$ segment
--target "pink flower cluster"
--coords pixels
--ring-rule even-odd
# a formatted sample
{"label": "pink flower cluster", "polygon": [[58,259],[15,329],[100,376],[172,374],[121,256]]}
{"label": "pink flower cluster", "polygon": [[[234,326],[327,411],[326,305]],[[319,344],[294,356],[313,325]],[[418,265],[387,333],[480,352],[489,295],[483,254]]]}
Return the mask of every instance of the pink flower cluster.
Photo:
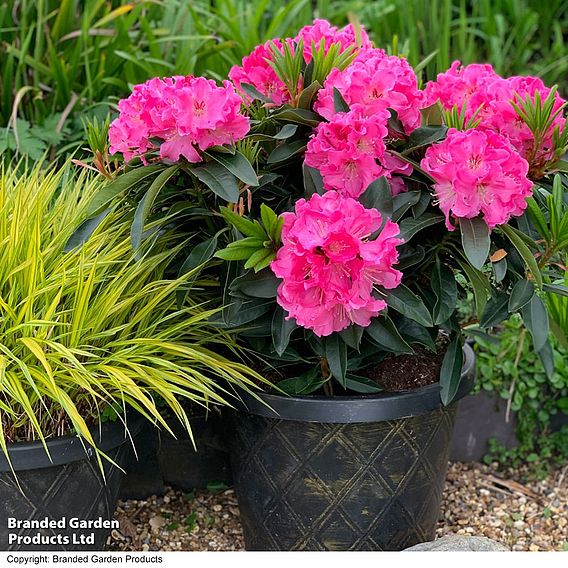
{"label": "pink flower cluster", "polygon": [[344,329],[353,323],[364,327],[370,325],[370,319],[386,308],[386,301],[373,297],[373,288],[376,284],[388,289],[398,287],[403,274],[392,267],[399,261],[396,246],[402,243],[397,223],[387,220],[377,238],[372,241],[368,238],[382,227],[381,213],[374,209],[366,209],[355,200],[332,191],[321,196],[315,193],[308,202],[302,198],[295,204],[295,213],[286,213],[282,234],[283,245],[271,265],[274,274],[283,280],[278,289],[278,302],[299,325],[312,330],[321,337]]}
{"label": "pink flower cluster", "polygon": [[367,118],[355,111],[335,114],[330,122],[322,122],[316,129],[314,134],[308,143],[305,158],[306,165],[318,169],[323,177],[325,190],[335,190],[346,196],[358,198],[373,181],[384,175],[391,181],[391,189],[394,196],[404,190],[404,184],[401,179],[392,177],[393,173],[411,174],[412,167],[387,151],[385,141],[388,131],[387,125],[390,115],[387,110],[381,110]]}
{"label": "pink flower cluster", "polygon": [[388,108],[395,110],[404,128],[406,134],[409,134],[420,125],[420,110],[422,106],[422,94],[418,87],[417,78],[413,69],[404,58],[389,56],[381,49],[362,49],[352,64],[342,71],[338,69],[332,70],[319,93],[313,109],[329,121],[335,115],[334,98],[334,89],[338,90],[351,110],[356,111],[363,116],[370,117],[385,112]]}
{"label": "pink flower cluster", "polygon": [[241,113],[242,100],[228,80],[220,88],[215,82],[201,77],[176,77],[163,79],[155,78],[134,87],[132,94],[118,103],[119,115],[109,127],[110,153],[123,153],[125,161],[159,147],[160,158],[176,162],[182,157],[191,162],[201,162],[202,158],[197,149],[203,151],[215,145],[231,144],[245,136],[249,130],[249,119]]}
{"label": "pink flower cluster", "polygon": [[434,187],[440,207],[446,217],[446,225],[449,230],[455,229],[450,218],[473,218],[481,214],[490,228],[506,223],[511,217],[521,215],[526,207],[526,198],[532,194],[532,184],[527,178],[528,162],[517,153],[505,137],[489,130],[485,131],[474,129],[463,131],[450,129],[444,142],[429,147],[421,164],[422,168],[435,179]]}
{"label": "pink flower cluster", "polygon": [[[463,67],[459,61],[455,61],[447,72],[439,74],[436,81],[428,83],[424,92],[424,106],[428,106],[438,101],[448,110],[456,106],[460,111],[465,104],[466,119],[470,118],[481,108],[477,116],[480,121],[478,129],[498,132],[507,138],[514,148],[524,156],[532,160],[531,166],[537,168],[551,158],[552,134],[556,127],[562,128],[566,121],[560,114],[555,120],[542,145],[533,153],[533,136],[529,128],[518,115],[511,103],[529,97],[533,100],[537,91],[543,101],[551,92],[538,77],[518,76],[507,78],[500,77],[489,64],[474,64]],[[560,108],[565,102],[557,93],[555,96],[554,111]]]}
{"label": "pink flower cluster", "polygon": [[284,40],[293,49],[301,39],[304,45],[304,58],[307,64],[312,60],[312,44],[319,48],[323,39],[324,50],[326,54],[332,44],[340,44],[343,51],[351,46],[367,48],[371,46],[369,38],[365,31],[361,28],[359,39],[353,25],[348,25],[341,29],[331,25],[327,20],[316,19],[313,24],[303,27],[296,37],[283,40],[276,39],[257,46],[250,55],[244,57],[240,66],[233,66],[229,73],[230,78],[241,93],[245,95],[241,86],[243,82],[252,85],[260,93],[277,106],[289,102],[290,94],[285,84],[278,76],[270,64],[272,60],[272,54],[270,48],[271,42],[280,49]]}

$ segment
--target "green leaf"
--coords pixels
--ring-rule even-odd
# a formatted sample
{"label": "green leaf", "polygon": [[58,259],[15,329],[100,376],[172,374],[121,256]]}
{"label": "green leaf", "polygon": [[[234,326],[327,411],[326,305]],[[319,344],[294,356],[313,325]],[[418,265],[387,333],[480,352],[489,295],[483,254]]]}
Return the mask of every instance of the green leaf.
{"label": "green leaf", "polygon": [[250,271],[246,272],[234,280],[230,285],[231,292],[240,292],[251,297],[264,298],[275,298],[277,294],[277,289],[280,283],[280,281],[269,268],[267,268],[257,273]]}
{"label": "green leaf", "polygon": [[514,312],[524,307],[532,298],[535,292],[533,282],[523,279],[517,282],[513,288],[509,299],[508,308],[509,312]]}
{"label": "green leaf", "polygon": [[306,145],[305,140],[297,140],[289,143],[283,143],[277,146],[269,155],[267,161],[268,164],[276,164],[285,162],[304,152]]}
{"label": "green leaf", "polygon": [[242,301],[237,300],[232,303],[225,312],[225,320],[228,325],[232,327],[235,327],[243,325],[255,320],[270,311],[274,306],[274,299],[251,299],[249,300]]}
{"label": "green leaf", "polygon": [[403,315],[427,327],[431,327],[433,323],[432,317],[421,298],[420,298],[404,285],[400,284],[397,288],[391,290],[385,291],[387,305]]}
{"label": "green leaf", "polygon": [[288,108],[272,116],[273,119],[281,122],[297,124],[315,127],[322,121],[319,115],[309,110]]}
{"label": "green leaf", "polygon": [[349,106],[340,92],[336,87],[333,87],[334,113],[346,113],[350,110]]}
{"label": "green leaf", "polygon": [[180,268],[178,275],[179,277],[197,268],[206,262],[211,259],[216,250],[218,241],[217,236],[215,236],[196,245],[191,251]]}
{"label": "green leaf", "polygon": [[288,346],[292,332],[298,327],[294,318],[286,319],[288,315],[280,306],[277,306],[274,313],[271,330],[272,330],[272,339],[274,348],[277,354],[281,357]]}
{"label": "green leaf", "polygon": [[313,367],[301,375],[293,378],[283,380],[277,383],[277,388],[290,395],[294,395],[298,396],[311,394],[321,388],[326,381],[321,376],[317,367]]}
{"label": "green leaf", "polygon": [[347,367],[347,346],[338,333],[334,333],[325,339],[325,351],[326,357],[332,376],[341,384],[345,387]]}
{"label": "green leaf", "polygon": [[270,263],[275,258],[275,253],[269,249],[263,248],[256,251],[249,257],[244,266],[245,269],[249,269],[251,268],[258,272],[264,268],[266,268],[268,263]]}
{"label": "green leaf", "polygon": [[480,270],[484,265],[488,257],[491,243],[489,228],[482,217],[477,217],[472,219],[460,218],[459,222],[461,231],[462,243],[466,257],[473,267]]}
{"label": "green leaf", "polygon": [[214,162],[210,162],[203,166],[192,168],[191,172],[203,183],[217,195],[228,202],[235,203],[239,200],[240,195],[237,178],[223,166]]}
{"label": "green leaf", "polygon": [[249,186],[258,186],[258,179],[255,170],[243,154],[237,151],[234,155],[215,153],[208,153],[206,154],[223,166],[236,177]]}
{"label": "green leaf", "polygon": [[235,227],[239,232],[248,237],[254,237],[263,241],[268,240],[268,235],[258,222],[249,220],[237,214],[227,207],[220,207],[220,212],[226,221]]}
{"label": "green leaf", "polygon": [[438,125],[425,125],[427,126],[422,126],[411,133],[408,140],[408,148],[405,149],[404,153],[408,154],[421,147],[430,145],[445,138],[448,130],[446,126]]}
{"label": "green leaf", "polygon": [[120,195],[123,194],[146,179],[165,169],[163,164],[139,167],[120,175],[105,186],[93,196],[86,211],[86,215],[90,217],[99,213],[101,209],[105,208],[115,199]]}
{"label": "green leaf", "polygon": [[406,342],[410,344],[420,344],[434,352],[436,349],[436,345],[428,329],[422,325],[406,317],[400,315],[396,318],[395,327]]}
{"label": "green leaf", "polygon": [[527,208],[529,215],[534,223],[539,233],[546,241],[550,241],[550,232],[547,224],[543,214],[541,210],[534,197],[529,197],[527,200]]}
{"label": "green leaf", "polygon": [[262,251],[266,250],[264,247],[264,241],[253,237],[249,237],[229,243],[226,248],[216,252],[214,256],[221,259],[232,261],[249,259],[252,255],[260,250]]}
{"label": "green leaf", "polygon": [[305,88],[302,91],[298,100],[298,108],[306,109],[310,109],[312,105],[313,100],[316,95],[321,87],[321,85],[318,81],[314,81]]}
{"label": "green leaf", "polygon": [[439,223],[443,221],[444,217],[441,215],[434,213],[427,212],[417,219],[411,218],[405,218],[399,223],[401,234],[400,232],[401,239],[402,237],[407,244],[417,233],[428,227]]}
{"label": "green leaf", "polygon": [[528,247],[524,242],[522,238],[514,228],[508,225],[501,225],[500,228],[509,239],[527,265],[534,278],[536,284],[539,289],[543,287],[542,275],[534,256]]}
{"label": "green leaf", "polygon": [[350,347],[358,351],[359,350],[360,344],[365,328],[355,324],[351,324],[350,326],[340,332],[339,332],[341,337],[346,344]]}
{"label": "green leaf", "polygon": [[538,352],[538,354],[545,370],[546,374],[549,379],[554,376],[554,362],[553,351],[550,343],[547,339],[544,344],[542,348]]}
{"label": "green leaf", "polygon": [[64,246],[64,252],[68,252],[84,244],[101,224],[110,212],[112,209],[106,209],[96,216],[86,220],[79,225],[79,226],[73,233]]}
{"label": "green leaf", "polygon": [[444,323],[452,314],[456,310],[457,296],[457,286],[454,274],[450,268],[440,262],[438,257],[431,278],[432,289],[436,297],[436,302],[434,306],[433,313],[434,324],[438,325]]}
{"label": "green leaf", "polygon": [[[422,194],[422,191],[406,191],[394,196],[393,201],[393,208],[392,221],[398,222],[406,212],[420,202]],[[440,219],[444,219],[441,215]]]}
{"label": "green leaf", "polygon": [[308,198],[315,194],[323,195],[325,191],[323,187],[324,185],[323,179],[320,172],[316,169],[306,165],[304,161],[302,166],[304,187],[306,196]]}
{"label": "green leaf", "polygon": [[458,336],[450,342],[443,359],[440,374],[440,382],[441,390],[440,394],[442,403],[446,406],[452,403],[458,392],[461,381],[461,376],[463,364],[463,352],[462,345]]}
{"label": "green leaf", "polygon": [[131,228],[131,239],[134,250],[137,250],[142,242],[142,237],[146,221],[151,212],[157,197],[160,192],[172,176],[176,174],[179,169],[179,165],[173,165],[164,170],[156,177],[143,197],[138,204],[135,213]]}
{"label": "green leaf", "polygon": [[241,82],[240,87],[244,93],[248,96],[253,100],[259,100],[265,103],[272,102],[270,98],[267,97],[258,91],[253,85],[245,82]]}
{"label": "green leaf", "polygon": [[543,289],[547,292],[556,294],[562,296],[568,297],[568,287],[563,285],[555,284],[544,284]]}
{"label": "green leaf", "polygon": [[477,317],[481,318],[483,312],[491,292],[491,285],[486,275],[480,271],[474,268],[467,262],[462,262],[458,257],[456,260],[466,275],[473,288],[474,300]]}
{"label": "green leaf", "polygon": [[549,324],[548,313],[545,304],[537,295],[533,295],[528,303],[522,308],[521,313],[523,321],[525,325],[532,335],[535,351],[540,351],[544,346],[548,338],[549,330]]}
{"label": "green leaf", "polygon": [[365,328],[367,333],[375,343],[382,347],[396,353],[412,353],[414,352],[412,348],[401,336],[390,318],[386,317],[380,317],[372,320],[370,325]]}
{"label": "green leaf", "polygon": [[509,296],[505,292],[490,299],[486,304],[480,320],[480,327],[489,328],[494,326],[501,322],[508,317],[509,312],[508,310]]}
{"label": "green leaf", "polygon": [[352,374],[348,374],[346,378],[345,385],[346,389],[359,393],[364,394],[374,394],[382,391],[378,384],[370,378]]}
{"label": "green leaf", "polygon": [[393,209],[393,199],[390,185],[386,177],[382,176],[381,177],[373,181],[359,198],[360,203],[367,209],[376,209],[381,213],[389,218],[392,217]]}

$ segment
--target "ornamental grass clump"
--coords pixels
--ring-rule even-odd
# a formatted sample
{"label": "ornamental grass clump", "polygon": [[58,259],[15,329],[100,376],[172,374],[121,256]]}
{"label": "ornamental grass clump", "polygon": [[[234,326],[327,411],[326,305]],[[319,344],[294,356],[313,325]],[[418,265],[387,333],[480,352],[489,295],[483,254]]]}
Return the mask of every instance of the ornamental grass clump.
{"label": "ornamental grass clump", "polygon": [[[459,389],[465,332],[480,334],[519,312],[549,373],[553,371],[548,319],[543,292],[568,295],[568,288],[554,283],[565,266],[568,223],[566,164],[561,159],[567,148],[566,101],[536,77],[501,77],[488,65],[460,66],[459,62],[421,89],[419,78],[405,59],[373,47],[364,29],[351,25],[341,30],[319,19],[296,35],[260,45],[228,74],[242,98],[241,113],[249,125],[236,135],[216,137],[217,146],[193,146],[199,159],[162,154],[169,138],[123,166],[123,173],[103,191],[101,202],[117,197],[138,202],[132,242],[138,246],[144,224],[161,222],[184,233],[198,226],[187,251],[212,260],[206,271],[223,283],[221,327],[238,330],[239,340],[256,350],[271,376],[278,375],[280,388],[292,394],[331,393],[334,378],[339,384],[339,394],[380,392],[375,367],[398,356],[430,353],[440,375],[442,402],[451,403]],[[456,310],[460,296],[473,293],[477,321],[462,325]],[[139,130],[117,142],[113,125],[110,138],[114,147],[135,145]],[[163,113],[162,106],[149,101],[143,114]],[[182,102],[188,118],[196,114],[193,101]],[[233,87],[225,81],[220,88],[232,97]],[[207,109],[202,120],[216,117],[216,109]],[[121,111],[114,126],[125,119]]]}
{"label": "ornamental grass clump", "polygon": [[[73,235],[76,225],[87,218],[101,183],[88,175],[75,176],[69,166],[57,171],[43,170],[40,164],[22,176],[15,165],[0,172],[0,445],[5,453],[10,443],[47,439],[73,433],[94,446],[93,428],[109,419],[121,420],[128,426],[136,413],[169,430],[163,415],[166,409],[190,429],[183,401],[204,405],[229,402],[233,385],[248,389],[255,375],[244,365],[221,355],[236,348],[225,331],[212,328],[208,320],[216,313],[208,303],[207,289],[212,285],[191,269],[170,280],[165,272],[185,245],[178,235],[159,233],[150,226],[153,250],[140,250],[136,257],[130,243],[131,218],[121,210],[107,211],[97,219],[99,224],[82,224],[80,233]],[[186,298],[183,307],[178,307],[179,294]]]}

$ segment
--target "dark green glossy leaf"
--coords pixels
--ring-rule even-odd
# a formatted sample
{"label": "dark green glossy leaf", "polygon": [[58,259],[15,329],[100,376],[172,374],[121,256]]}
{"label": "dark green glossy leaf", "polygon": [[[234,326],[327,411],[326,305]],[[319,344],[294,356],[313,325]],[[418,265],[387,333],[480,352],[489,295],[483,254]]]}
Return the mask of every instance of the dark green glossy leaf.
{"label": "dark green glossy leaf", "polygon": [[443,404],[447,406],[454,400],[458,392],[461,380],[461,376],[463,364],[463,352],[462,345],[458,336],[450,342],[443,359],[440,374],[440,382],[441,390],[440,395]]}
{"label": "dark green glossy leaf", "polygon": [[366,377],[352,374],[348,374],[346,378],[345,384],[347,389],[358,393],[365,394],[374,394],[382,391],[382,390],[375,381]]}
{"label": "dark green glossy leaf", "polygon": [[355,324],[352,324],[347,328],[341,331],[340,335],[344,342],[350,347],[358,351],[360,344],[365,328]]}
{"label": "dark green glossy leaf", "polygon": [[350,111],[349,106],[340,92],[336,87],[333,87],[334,112],[339,113],[345,113]]}
{"label": "dark green glossy leaf", "polygon": [[303,172],[303,177],[305,193],[307,198],[311,197],[311,196],[316,193],[322,196],[325,192],[323,179],[320,172],[316,169],[306,165],[304,161],[302,166]]}
{"label": "dark green glossy leaf", "polygon": [[347,345],[336,332],[325,338],[325,351],[326,357],[332,376],[341,384],[345,387],[347,367]]}
{"label": "dark green glossy leaf", "polygon": [[514,312],[524,307],[532,298],[535,292],[532,282],[522,279],[517,282],[513,288],[510,297],[508,306],[509,312]]}
{"label": "dark green glossy leaf", "polygon": [[208,152],[207,155],[212,158],[224,167],[241,181],[250,186],[258,186],[258,179],[255,170],[242,153],[236,151],[234,155],[227,154],[213,153]]}
{"label": "dark green glossy leaf", "polygon": [[181,276],[197,268],[206,262],[212,257],[216,250],[218,241],[217,236],[211,238],[204,241],[193,247],[191,251],[180,268],[178,276]]}
{"label": "dark green glossy leaf", "polygon": [[408,147],[405,151],[405,153],[409,153],[419,148],[432,144],[445,138],[448,130],[446,126],[438,125],[426,125],[414,130],[410,135],[408,141]]}
{"label": "dark green glossy leaf", "polygon": [[252,100],[259,100],[266,103],[272,100],[261,93],[251,84],[245,82],[241,82],[240,87],[244,93],[248,95]]}
{"label": "dark green glossy leaf", "polygon": [[289,143],[283,143],[277,146],[270,154],[267,160],[267,164],[276,164],[285,162],[304,152],[306,145],[305,140],[297,140]]}
{"label": "dark green glossy leaf", "polygon": [[387,305],[403,315],[425,326],[430,327],[433,325],[432,317],[421,298],[420,298],[404,285],[400,284],[396,289],[385,291]]}
{"label": "dark green glossy leaf", "polygon": [[120,195],[125,193],[148,178],[153,176],[166,168],[163,164],[157,164],[148,166],[138,167],[129,171],[119,176],[105,186],[93,196],[86,211],[86,215],[90,217],[96,214],[100,213],[101,209],[105,208],[116,198]]}
{"label": "dark green glossy leaf", "polygon": [[518,252],[530,270],[533,276],[538,288],[542,288],[543,284],[542,279],[542,275],[535,258],[519,232],[509,225],[501,225],[500,229],[504,232]]}
{"label": "dark green glossy leaf", "polygon": [[544,284],[543,289],[547,292],[556,294],[562,296],[568,297],[568,287],[563,285],[555,284]]}
{"label": "dark green glossy leaf", "polygon": [[460,218],[459,222],[461,231],[462,243],[466,257],[473,267],[479,270],[483,267],[488,257],[491,243],[489,229],[484,219],[480,217],[477,217],[472,219]]}
{"label": "dark green glossy leaf", "polygon": [[399,224],[401,232],[400,236],[404,239],[405,242],[409,242],[416,234],[426,228],[444,221],[444,216],[434,213],[427,212],[417,219],[411,218],[404,218]]}
{"label": "dark green glossy leaf", "polygon": [[436,302],[433,309],[433,314],[434,324],[438,325],[444,323],[452,314],[456,310],[457,296],[457,286],[454,274],[451,269],[437,259],[432,275],[431,283],[433,291],[436,297]]}
{"label": "dark green glossy leaf", "polygon": [[480,326],[484,328],[489,328],[494,326],[506,319],[509,314],[508,307],[509,295],[504,293],[490,299],[486,304],[480,320]]}
{"label": "dark green glossy leaf", "polygon": [[321,117],[317,114],[307,109],[298,109],[288,108],[274,115],[273,118],[278,121],[283,121],[287,123],[291,123],[304,125],[314,127],[318,125],[321,121]]}
{"label": "dark green glossy leaf", "polygon": [[179,165],[174,165],[160,172],[154,180],[143,197],[138,204],[134,216],[130,232],[131,236],[131,241],[134,249],[137,250],[142,242],[142,237],[146,221],[154,205],[156,199],[158,195],[168,181],[179,169]]}
{"label": "dark green glossy leaf", "polygon": [[393,203],[392,192],[388,180],[383,176],[382,176],[371,183],[359,198],[359,200],[364,207],[368,209],[374,208],[387,217],[392,217],[393,209]]}
{"label": "dark green glossy leaf", "polygon": [[277,383],[276,387],[282,391],[290,395],[300,396],[310,394],[320,389],[325,382],[321,377],[317,368],[314,367],[303,374],[297,377],[286,379]]}
{"label": "dark green glossy leaf", "polygon": [[251,297],[262,298],[275,298],[277,294],[277,289],[280,283],[280,281],[268,267],[257,273],[249,270],[234,280],[230,285],[231,292],[240,292]]}
{"label": "dark green glossy leaf", "polygon": [[206,165],[194,168],[191,170],[194,175],[212,191],[227,202],[236,203],[240,196],[237,178],[222,165],[214,162],[209,162]]}
{"label": "dark green glossy leaf", "polygon": [[81,223],[68,240],[64,248],[64,252],[68,252],[84,244],[101,224],[110,212],[111,208],[103,211],[95,217],[90,218]]}
{"label": "dark green glossy leaf", "polygon": [[286,319],[288,315],[280,306],[277,306],[272,321],[272,337],[274,349],[279,356],[281,356],[287,348],[292,332],[298,327],[294,318]]}
{"label": "dark green glossy leaf", "polygon": [[370,325],[365,328],[367,333],[372,340],[382,347],[390,351],[397,353],[413,353],[413,349],[401,336],[390,318],[386,317],[380,317],[372,320]]}
{"label": "dark green glossy leaf", "polygon": [[549,379],[553,377],[554,373],[554,361],[552,348],[548,339],[544,344],[542,348],[538,352],[538,354],[545,370],[546,374]]}
{"label": "dark green glossy leaf", "polygon": [[545,304],[537,295],[533,295],[528,303],[522,308],[521,313],[523,321],[525,325],[532,335],[535,351],[540,351],[544,346],[548,338],[549,330],[549,324],[548,313]]}

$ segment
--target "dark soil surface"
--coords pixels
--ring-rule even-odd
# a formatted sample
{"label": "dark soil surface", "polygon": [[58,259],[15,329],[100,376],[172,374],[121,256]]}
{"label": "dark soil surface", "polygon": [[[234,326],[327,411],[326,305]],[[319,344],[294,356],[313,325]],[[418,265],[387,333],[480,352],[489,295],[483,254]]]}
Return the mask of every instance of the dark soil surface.
{"label": "dark soil surface", "polygon": [[388,357],[374,367],[366,369],[364,373],[369,378],[373,380],[387,392],[397,392],[419,388],[438,382],[442,362],[445,351],[445,346],[441,346],[436,354],[424,349],[416,349],[414,354],[406,354]]}

